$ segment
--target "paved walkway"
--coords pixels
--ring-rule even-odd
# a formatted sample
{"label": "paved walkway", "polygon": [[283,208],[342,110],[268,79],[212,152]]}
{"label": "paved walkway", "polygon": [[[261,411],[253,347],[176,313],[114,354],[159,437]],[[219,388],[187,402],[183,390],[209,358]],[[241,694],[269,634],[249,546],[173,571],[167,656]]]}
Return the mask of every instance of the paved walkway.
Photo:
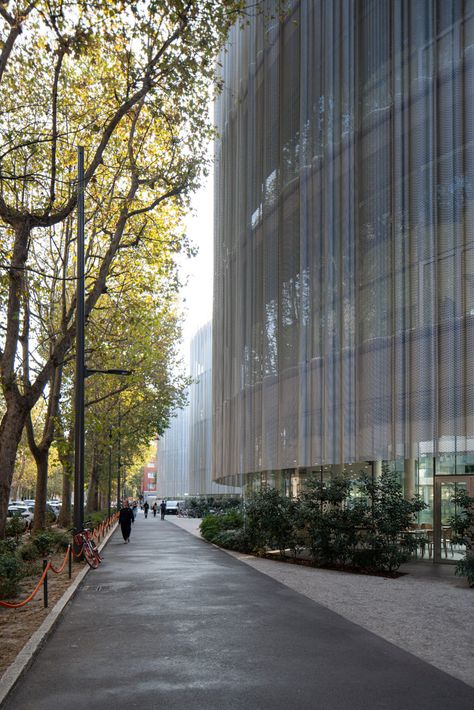
{"label": "paved walkway", "polygon": [[117,532],[106,547],[104,564],[90,574],[33,663],[3,707],[9,710],[118,710],[136,708],[144,710],[188,708],[198,710],[471,710],[474,706],[474,689],[317,603],[199,539],[167,521],[139,516],[129,545],[125,545]]}
{"label": "paved walkway", "polygon": [[[401,569],[408,573],[396,579],[354,574],[294,565],[233,552],[228,552],[241,561],[367,629],[474,687],[474,589],[470,589],[464,578],[455,577],[453,565],[434,565],[428,560],[405,564]],[[199,520],[173,517],[173,522],[199,537]]]}

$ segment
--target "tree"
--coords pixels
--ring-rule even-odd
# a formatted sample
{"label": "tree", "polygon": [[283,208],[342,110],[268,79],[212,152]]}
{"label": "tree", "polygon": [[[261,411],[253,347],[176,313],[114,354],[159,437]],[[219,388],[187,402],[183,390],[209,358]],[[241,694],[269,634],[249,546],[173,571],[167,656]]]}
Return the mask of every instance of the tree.
{"label": "tree", "polygon": [[[98,239],[88,246],[95,267],[88,279],[86,316],[90,314],[104,290],[111,265],[125,239],[131,247],[145,234],[155,210],[169,200],[182,201],[198,181],[205,135],[210,131],[206,118],[209,82],[213,74],[215,57],[229,26],[246,3],[232,0],[156,0],[129,2],[121,0],[33,0],[26,4],[1,1],[0,14],[2,21],[0,51],[0,81],[3,119],[0,130],[0,304],[5,315],[1,323],[0,354],[0,377],[5,409],[0,425],[0,537],[4,536],[7,506],[18,445],[29,414],[72,348],[75,329],[75,301],[62,313],[62,325],[31,367],[20,347],[31,326],[32,258],[33,253],[42,257],[54,246],[66,224],[74,235],[75,185],[75,146],[83,143],[86,156],[85,181],[88,201],[99,206],[96,224]],[[46,256],[36,277],[52,280]]]}

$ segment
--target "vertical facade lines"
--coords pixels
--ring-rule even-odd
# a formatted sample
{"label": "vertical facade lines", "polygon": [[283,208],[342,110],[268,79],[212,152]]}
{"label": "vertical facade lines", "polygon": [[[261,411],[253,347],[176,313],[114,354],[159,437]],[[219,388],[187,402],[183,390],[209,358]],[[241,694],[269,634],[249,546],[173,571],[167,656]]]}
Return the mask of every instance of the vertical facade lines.
{"label": "vertical facade lines", "polygon": [[474,2],[470,0],[311,0],[294,1],[284,22],[254,16],[248,28],[233,30],[223,61],[224,90],[216,110],[220,139],[216,148],[215,279],[213,393],[213,474],[216,480],[259,472],[380,460],[408,459],[450,452],[474,453],[473,410],[474,210]]}

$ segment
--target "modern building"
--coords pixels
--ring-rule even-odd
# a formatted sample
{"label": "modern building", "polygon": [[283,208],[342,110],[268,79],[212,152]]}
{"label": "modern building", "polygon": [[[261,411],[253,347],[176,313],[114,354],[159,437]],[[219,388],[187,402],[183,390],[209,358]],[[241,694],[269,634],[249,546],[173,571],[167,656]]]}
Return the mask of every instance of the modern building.
{"label": "modern building", "polygon": [[251,17],[245,29],[235,27],[222,58],[224,90],[217,104],[216,226],[213,371],[213,477],[220,482],[269,483],[295,495],[304,476],[355,475],[362,470],[377,475],[384,465],[399,473],[407,497],[418,491],[431,506],[424,514],[435,535],[435,559],[441,559],[442,525],[451,511],[451,495],[459,486],[474,493],[474,6],[473,0],[292,0],[284,22],[263,15]]}
{"label": "modern building", "polygon": [[189,494],[189,469],[188,465],[189,449],[189,406],[177,411],[176,416],[172,419],[169,427],[159,439],[157,449],[157,489],[159,498],[182,499]]}
{"label": "modern building", "polygon": [[211,479],[212,430],[212,325],[210,321],[198,330],[190,342],[190,375],[192,382],[189,388],[187,406],[178,412],[170,427],[159,440],[157,460],[158,474],[158,497],[178,499],[195,496],[232,495],[240,494],[240,489],[231,486],[218,484]]}
{"label": "modern building", "polygon": [[144,498],[152,497],[156,497],[157,493],[157,479],[156,456],[157,449],[156,440],[151,444],[151,449],[148,462],[143,466],[142,477],[142,481],[141,490]]}

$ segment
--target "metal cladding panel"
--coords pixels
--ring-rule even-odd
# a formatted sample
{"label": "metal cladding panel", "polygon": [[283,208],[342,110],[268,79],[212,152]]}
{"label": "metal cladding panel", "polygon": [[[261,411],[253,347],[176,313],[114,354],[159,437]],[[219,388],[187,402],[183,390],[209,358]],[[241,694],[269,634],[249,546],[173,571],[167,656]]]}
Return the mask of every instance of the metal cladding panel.
{"label": "metal cladding panel", "polygon": [[[211,475],[212,449],[212,327],[210,322],[198,330],[190,344],[190,375],[192,382],[188,391],[188,405],[183,409],[178,411],[170,426],[159,440],[157,454],[158,482],[158,496],[181,499],[185,496],[195,496],[221,494],[240,494],[240,488],[214,482]],[[236,481],[237,486],[241,481]]]}
{"label": "metal cladding panel", "polygon": [[177,412],[176,416],[171,422],[170,426],[159,439],[157,449],[157,482],[158,496],[173,499],[180,499],[189,491],[189,484],[188,443],[189,437],[189,412],[186,408]]}
{"label": "metal cladding panel", "polygon": [[224,88],[216,113],[220,138],[217,144],[213,399],[213,477],[222,481],[232,475],[318,465],[411,457],[445,450],[451,440],[459,451],[473,439],[474,265],[474,0],[441,0],[304,0],[294,1],[284,22],[255,15],[246,29],[234,28],[222,59]]}
{"label": "metal cladding panel", "polygon": [[188,420],[188,439],[187,443],[188,453],[188,488],[186,492],[191,496],[239,493],[240,489],[215,483],[211,476],[212,446],[212,327],[210,322],[198,330],[192,339],[190,347],[190,375],[193,381],[189,389]]}

